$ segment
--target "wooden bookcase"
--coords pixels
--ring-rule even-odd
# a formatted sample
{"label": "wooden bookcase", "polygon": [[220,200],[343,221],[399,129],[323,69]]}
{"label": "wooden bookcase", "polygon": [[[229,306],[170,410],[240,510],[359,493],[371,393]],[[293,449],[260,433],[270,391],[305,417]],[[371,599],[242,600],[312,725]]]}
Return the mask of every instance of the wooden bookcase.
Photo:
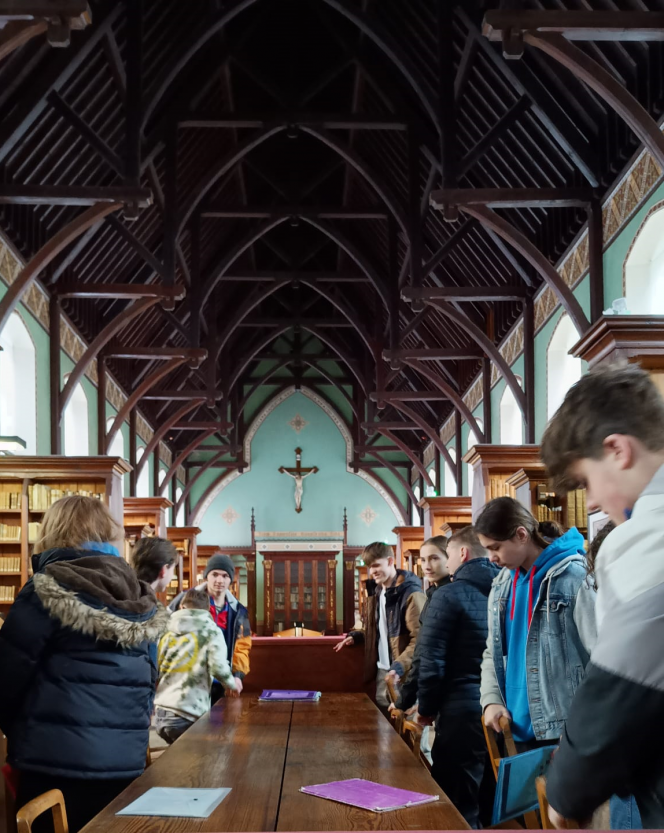
{"label": "wooden bookcase", "polygon": [[270,635],[281,630],[288,630],[297,622],[302,622],[305,628],[327,635],[336,633],[336,561],[330,552],[293,552],[283,553],[269,552],[264,560],[264,635]]}
{"label": "wooden bookcase", "polygon": [[[145,498],[131,497],[125,497],[123,503],[123,523],[125,532],[124,551],[124,557],[130,564],[132,551],[137,541],[143,537],[157,537],[166,538],[167,530],[166,518],[168,509],[173,505],[171,501],[162,497]],[[168,596],[168,592],[157,594],[160,601],[165,604]],[[181,578],[183,565],[179,564],[176,573]]]}
{"label": "wooden bookcase", "polygon": [[[6,612],[18,591],[32,573],[30,559],[44,511],[59,498],[72,494],[80,494],[99,497],[109,508],[116,521],[122,524],[122,477],[132,469],[123,459],[111,457],[77,457],[49,456],[45,457],[16,455],[12,456],[0,456],[0,611]],[[122,541],[111,542],[122,552]]]}
{"label": "wooden bookcase", "polygon": [[166,593],[168,604],[178,593],[196,586],[197,552],[197,546],[196,539],[201,530],[197,527],[168,527],[166,538],[175,545],[179,555],[178,566],[173,580],[167,589]]}
{"label": "wooden bookcase", "polygon": [[425,539],[423,526],[404,526],[400,527],[396,527],[392,530],[397,537],[396,554],[396,566],[399,568],[413,571],[419,575],[419,564],[418,559],[420,549]]}
{"label": "wooden bookcase", "polygon": [[517,471],[538,465],[540,461],[540,450],[538,445],[491,445],[479,444],[470,449],[463,458],[463,462],[469,464],[473,470],[472,516],[474,520],[487,503],[494,498],[506,496],[515,497],[514,488],[507,482]]}
{"label": "wooden bookcase", "polygon": [[419,501],[419,505],[423,510],[424,517],[423,540],[440,535],[448,536],[472,523],[471,504],[471,497],[451,496],[449,497],[426,497]]}
{"label": "wooden bookcase", "polygon": [[516,499],[531,512],[538,521],[556,521],[565,529],[575,526],[586,538],[588,531],[588,519],[585,496],[585,490],[577,490],[563,496],[555,493],[548,481],[544,464],[540,463],[521,469],[506,481],[514,490]]}

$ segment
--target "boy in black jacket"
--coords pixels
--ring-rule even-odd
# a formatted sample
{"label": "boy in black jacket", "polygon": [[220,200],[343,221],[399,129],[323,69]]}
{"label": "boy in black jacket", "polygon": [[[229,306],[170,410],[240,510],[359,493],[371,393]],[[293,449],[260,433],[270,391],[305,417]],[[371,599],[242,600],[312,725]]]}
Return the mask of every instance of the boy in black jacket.
{"label": "boy in black jacket", "polygon": [[488,632],[487,613],[488,597],[492,582],[498,572],[489,560],[472,527],[467,527],[451,537],[447,545],[448,567],[453,581],[432,595],[419,637],[418,720],[423,725],[436,724],[436,734],[432,752],[432,775],[471,827],[477,827],[479,814],[479,790],[484,770],[486,749],[481,722],[480,690],[480,668]]}
{"label": "boy in black jacket", "polygon": [[634,794],[646,829],[664,827],[664,760],[662,756],[664,695],[664,524],[664,401],[647,373],[634,365],[593,371],[572,387],[544,435],[541,455],[558,489],[586,488],[588,512],[601,508],[617,526],[602,544],[596,562],[597,590],[597,639],[582,683],[575,694],[558,751],[549,770],[547,788],[552,824],[561,828],[567,818],[583,822],[613,794]]}

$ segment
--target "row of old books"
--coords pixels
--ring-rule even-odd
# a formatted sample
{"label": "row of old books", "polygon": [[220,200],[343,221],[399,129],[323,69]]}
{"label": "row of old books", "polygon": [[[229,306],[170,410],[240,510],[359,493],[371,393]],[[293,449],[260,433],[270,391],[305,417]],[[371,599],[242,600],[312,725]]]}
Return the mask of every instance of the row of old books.
{"label": "row of old books", "polygon": [[21,508],[21,492],[0,492],[0,510],[17,510]]}
{"label": "row of old books", "polygon": [[586,494],[585,490],[576,490],[568,493],[567,498],[567,508],[568,512],[567,523],[568,527],[574,527],[586,529],[588,524],[586,500]]}
{"label": "row of old books", "polygon": [[38,539],[40,535],[41,528],[41,524],[38,522],[30,522],[28,525],[28,543],[35,543]]}
{"label": "row of old books", "polygon": [[99,499],[101,500],[104,495],[87,490],[75,490],[54,488],[45,484],[32,484],[28,489],[29,507],[31,511],[44,511],[62,497],[77,495]]}
{"label": "row of old books", "polygon": [[12,585],[0,585],[0,602],[14,602],[16,588]]}
{"label": "row of old books", "polygon": [[21,527],[19,526],[11,525],[0,523],[0,543],[13,543],[20,542],[21,534]]}
{"label": "row of old books", "polygon": [[21,571],[21,556],[10,556],[8,557],[0,557],[0,574],[5,573],[17,573]]}
{"label": "row of old books", "polygon": [[503,478],[497,477],[489,477],[489,500],[500,497],[514,497],[514,489],[510,486],[507,483]]}
{"label": "row of old books", "polygon": [[538,504],[537,506],[536,517],[539,522],[554,521],[562,523],[562,507],[556,507],[552,508],[545,505]]}

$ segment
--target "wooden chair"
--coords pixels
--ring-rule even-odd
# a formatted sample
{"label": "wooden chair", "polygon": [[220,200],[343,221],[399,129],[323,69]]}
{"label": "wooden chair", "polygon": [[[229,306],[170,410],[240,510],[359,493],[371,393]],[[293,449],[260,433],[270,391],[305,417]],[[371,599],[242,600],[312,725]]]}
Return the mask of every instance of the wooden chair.
{"label": "wooden chair", "polygon": [[[497,780],[501,757],[510,757],[516,755],[517,751],[511,730],[511,725],[507,718],[503,717],[499,720],[502,732],[504,751],[504,755],[501,753],[496,732],[485,724],[482,719],[482,725],[494,775]],[[523,816],[527,829],[542,829],[535,811],[527,813]],[[506,829],[508,825],[512,829],[519,829],[523,827],[516,821],[510,821],[496,827]]]}
{"label": "wooden chair", "polygon": [[426,767],[428,771],[431,771],[431,765],[429,761],[422,751],[421,746],[422,735],[424,727],[417,723],[407,718],[403,720],[402,734],[403,738],[412,751],[415,757]]}
{"label": "wooden chair", "polygon": [[[548,815],[549,805],[546,792],[546,779],[543,775],[536,779],[536,786],[542,824],[542,829],[557,829],[550,823]],[[580,829],[579,823],[574,820],[566,820],[562,829],[572,829],[570,830]]]}
{"label": "wooden chair", "polygon": [[[390,711],[390,719],[399,735],[403,735],[403,726],[405,715],[403,710],[396,708]],[[388,679],[387,684],[388,695],[392,703],[398,702],[399,696],[392,681]]]}
{"label": "wooden chair", "polygon": [[31,833],[32,825],[35,819],[50,809],[53,817],[54,833],[68,833],[68,825],[64,799],[61,791],[54,789],[42,794],[26,804],[16,813],[16,820],[18,833]]}

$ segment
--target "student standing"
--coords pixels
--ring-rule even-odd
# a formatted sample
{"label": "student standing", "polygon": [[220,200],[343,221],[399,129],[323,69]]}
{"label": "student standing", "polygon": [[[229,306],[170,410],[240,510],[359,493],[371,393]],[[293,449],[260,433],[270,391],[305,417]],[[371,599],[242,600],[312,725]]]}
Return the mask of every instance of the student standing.
{"label": "student standing", "polygon": [[139,579],[149,584],[156,594],[165,591],[173,579],[178,559],[177,549],[171,541],[157,537],[146,537],[139,540],[134,547],[132,555],[132,565]]}
{"label": "student standing", "polygon": [[71,833],[76,833],[144,770],[157,671],[149,656],[149,643],[157,641],[168,621],[167,613],[110,542],[122,536],[122,532],[101,500],[73,495],[58,501],[45,512],[36,551],[36,572],[17,596],[0,631],[0,724],[8,739],[8,762],[19,774],[17,808],[49,789],[60,789],[64,796]]}
{"label": "student standing", "polygon": [[419,618],[426,599],[419,578],[411,572],[396,568],[393,548],[381,542],[374,542],[365,549],[361,557],[368,568],[369,578],[366,583],[367,599],[365,618],[363,630],[351,632],[346,639],[339,642],[333,650],[338,651],[349,645],[364,643],[365,647],[364,682],[376,681],[376,702],[385,711],[390,705],[386,682],[388,674],[395,683],[405,680],[411,668],[419,626]]}
{"label": "student standing", "polygon": [[[242,691],[244,677],[249,673],[249,658],[251,647],[251,629],[248,611],[233,595],[229,589],[234,577],[235,566],[230,556],[219,553],[209,558],[204,571],[205,582],[199,589],[206,591],[209,599],[209,610],[215,623],[221,630],[227,645],[227,654],[231,659],[231,668],[236,681],[236,690],[238,694]],[[213,703],[224,695],[224,686],[216,679],[212,686],[211,695]],[[185,594],[181,592],[168,607],[173,611],[178,610]]]}
{"label": "student standing", "polygon": [[561,827],[566,817],[582,822],[613,794],[634,794],[645,828],[664,828],[664,777],[662,712],[664,708],[664,523],[664,401],[647,373],[634,365],[598,370],[582,378],[569,392],[543,437],[542,457],[558,489],[586,488],[588,511],[602,509],[618,527],[605,539],[596,561],[598,637],[586,675],[572,705],[559,750],[549,770],[547,788],[552,822]]}
{"label": "student standing", "polygon": [[485,768],[486,746],[481,724],[480,683],[482,655],[487,641],[487,601],[497,570],[491,563],[473,528],[468,526],[451,537],[447,545],[447,565],[453,581],[433,594],[418,640],[419,670],[417,684],[418,720],[422,725],[436,725],[435,739],[432,750],[432,775],[471,827],[479,827],[479,791]]}
{"label": "student standing", "polygon": [[213,680],[217,679],[227,690],[237,691],[237,684],[229,666],[225,639],[209,614],[209,601],[206,592],[196,589],[191,589],[186,592],[179,609],[170,616],[168,629],[159,642],[159,680],[155,701],[155,724],[158,735],[170,744],[183,734],[192,724],[210,708],[210,690]]}
{"label": "student standing", "polygon": [[558,739],[562,733],[572,700],[581,682],[595,638],[595,593],[586,579],[583,538],[575,527],[550,543],[540,534],[538,521],[514,498],[500,497],[488,503],[477,518],[475,527],[482,545],[488,550],[491,561],[503,568],[494,582],[489,599],[489,629],[481,676],[481,701],[486,725],[500,732],[499,719],[504,716],[511,720],[514,739],[520,751]]}

